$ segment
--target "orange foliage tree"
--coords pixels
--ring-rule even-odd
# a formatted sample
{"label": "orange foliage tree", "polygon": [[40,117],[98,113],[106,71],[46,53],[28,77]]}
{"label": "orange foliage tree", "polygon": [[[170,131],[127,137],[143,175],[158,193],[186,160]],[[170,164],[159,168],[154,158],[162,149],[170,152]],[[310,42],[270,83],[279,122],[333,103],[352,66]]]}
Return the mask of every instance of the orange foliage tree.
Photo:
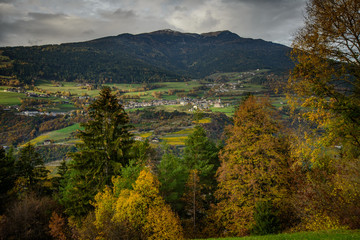
{"label": "orange foliage tree", "polygon": [[235,235],[239,236],[249,234],[254,224],[253,214],[257,202],[271,202],[274,207],[279,208],[283,204],[288,192],[290,182],[289,177],[289,160],[290,160],[288,144],[286,139],[281,132],[281,126],[276,119],[276,114],[269,102],[268,98],[257,98],[251,95],[241,104],[234,116],[234,125],[228,129],[228,138],[226,141],[226,145],[220,153],[221,165],[217,173],[217,178],[219,186],[216,196],[219,202],[216,207],[214,216],[216,222],[221,223],[223,232],[227,235]]}

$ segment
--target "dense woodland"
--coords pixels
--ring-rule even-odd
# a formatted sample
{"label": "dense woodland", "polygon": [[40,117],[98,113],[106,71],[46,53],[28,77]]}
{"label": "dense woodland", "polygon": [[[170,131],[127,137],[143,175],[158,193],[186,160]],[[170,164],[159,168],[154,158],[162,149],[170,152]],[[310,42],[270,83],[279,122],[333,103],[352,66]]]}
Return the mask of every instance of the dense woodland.
{"label": "dense woodland", "polygon": [[[305,25],[298,33],[294,43],[293,57],[297,62],[285,88],[294,125],[271,105],[268,97],[249,95],[243,98],[234,115],[231,123],[227,124],[222,142],[214,142],[210,136],[217,126],[196,124],[195,129],[187,138],[181,155],[165,145],[155,149],[148,141],[134,141],[131,132],[135,128],[130,118],[110,88],[103,88],[94,102],[89,107],[77,137],[82,140],[75,151],[69,153],[69,162],[63,161],[57,170],[57,174],[50,176],[39,153],[31,143],[22,147],[16,156],[12,150],[0,149],[0,239],[187,239],[232,236],[260,235],[276,233],[336,229],[360,229],[360,94],[360,44],[359,40],[360,4],[358,0],[325,1],[321,0],[309,0]],[[188,114],[144,111],[132,113],[132,116],[141,117],[146,121],[156,118],[187,118]],[[220,114],[216,121],[228,122]],[[193,119],[201,119],[201,114],[195,113]]]}

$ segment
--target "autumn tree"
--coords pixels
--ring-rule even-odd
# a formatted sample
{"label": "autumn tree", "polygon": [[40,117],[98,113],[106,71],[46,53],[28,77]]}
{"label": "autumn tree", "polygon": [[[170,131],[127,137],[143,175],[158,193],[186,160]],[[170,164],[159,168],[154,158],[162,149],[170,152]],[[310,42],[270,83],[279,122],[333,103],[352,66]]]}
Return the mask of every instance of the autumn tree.
{"label": "autumn tree", "polygon": [[293,56],[297,65],[291,73],[288,86],[290,90],[288,99],[293,106],[300,107],[303,111],[302,117],[316,124],[321,129],[326,130],[326,135],[321,139],[322,145],[342,145],[343,154],[359,156],[360,142],[360,44],[359,36],[360,32],[359,24],[360,20],[360,2],[356,0],[345,0],[333,1],[311,0],[307,3],[305,22],[305,26],[299,30],[293,43]]}
{"label": "autumn tree", "polygon": [[99,236],[108,239],[182,239],[182,229],[178,218],[160,195],[159,188],[159,182],[153,174],[148,170],[142,170],[134,185],[132,190],[124,189],[117,191],[116,187],[118,184],[114,183],[114,189],[107,187],[102,193],[98,193],[95,198],[95,214],[96,218],[95,223]]}
{"label": "autumn tree", "polygon": [[228,137],[226,141],[226,145],[220,153],[220,157],[221,165],[217,172],[218,188],[216,195],[219,202],[216,207],[215,216],[216,221],[222,225],[222,231],[228,235],[245,235],[249,233],[254,223],[254,219],[255,203],[264,201],[270,202],[276,207],[280,208],[283,201],[287,195],[289,181],[288,177],[289,165],[289,152],[287,140],[282,134],[282,129],[275,112],[271,106],[268,98],[257,98],[251,95],[243,102],[235,113],[234,118],[234,125],[228,128]]}
{"label": "autumn tree", "polygon": [[359,176],[355,169],[359,169],[360,143],[360,27],[360,2],[356,0],[341,0],[335,1],[309,0],[306,10],[304,27],[299,30],[293,43],[293,55],[296,65],[288,81],[288,98],[289,102],[304,124],[302,132],[298,134],[298,140],[294,146],[300,168],[299,174],[303,188],[299,189],[294,205],[306,211],[299,212],[303,223],[302,229],[315,230],[343,226],[357,228],[359,220],[359,209],[356,204],[359,200]]}
{"label": "autumn tree", "polygon": [[84,216],[92,207],[89,202],[106,184],[111,185],[111,177],[119,173],[120,169],[129,163],[129,151],[133,142],[129,130],[129,119],[122,106],[114,95],[112,95],[110,88],[105,88],[100,92],[100,96],[90,105],[88,113],[89,120],[81,125],[85,129],[78,132],[78,137],[81,139],[82,143],[78,145],[79,151],[68,155],[73,159],[68,163],[69,170],[61,192],[61,202],[66,208],[66,213],[75,216]]}

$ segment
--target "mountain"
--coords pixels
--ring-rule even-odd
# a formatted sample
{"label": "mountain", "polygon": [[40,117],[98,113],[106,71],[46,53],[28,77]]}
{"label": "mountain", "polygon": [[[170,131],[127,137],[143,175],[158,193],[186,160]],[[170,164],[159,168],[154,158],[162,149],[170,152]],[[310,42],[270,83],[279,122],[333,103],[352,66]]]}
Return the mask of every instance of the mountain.
{"label": "mountain", "polygon": [[191,33],[185,33],[169,30],[161,30],[153,32],[134,35],[130,34],[121,34],[117,36],[106,37],[85,42],[27,47],[14,47],[0,48],[1,59],[12,63],[0,68],[0,75],[16,75],[22,82],[30,82],[34,79],[45,79],[67,81],[108,82],[150,82],[171,79],[180,79],[184,77],[201,78],[216,72],[225,72],[244,71],[258,69],[269,69],[273,71],[286,71],[294,66],[289,57],[290,48],[282,45],[258,39],[243,38],[229,31],[222,31],[199,34]]}

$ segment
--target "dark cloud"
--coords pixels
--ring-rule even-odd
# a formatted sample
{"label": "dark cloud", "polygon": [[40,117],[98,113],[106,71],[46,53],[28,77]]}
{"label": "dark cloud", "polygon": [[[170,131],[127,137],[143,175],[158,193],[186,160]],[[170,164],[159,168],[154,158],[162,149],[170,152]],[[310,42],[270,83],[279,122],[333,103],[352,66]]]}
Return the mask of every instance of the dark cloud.
{"label": "dark cloud", "polygon": [[62,19],[66,17],[66,15],[64,14],[55,14],[43,13],[29,12],[28,15],[30,17],[36,21],[46,21],[56,19]]}
{"label": "dark cloud", "polygon": [[133,10],[124,10],[120,8],[115,11],[100,11],[99,13],[102,17],[110,19],[126,19],[135,18],[136,16],[136,15]]}
{"label": "dark cloud", "polygon": [[306,0],[180,0],[100,0],[96,1],[91,0],[0,0],[0,46],[13,45],[25,45],[81,41],[105,36],[114,35],[127,32],[132,33],[150,32],[160,29],[169,28],[180,31],[201,33],[227,29],[234,32],[243,37],[261,38],[289,45],[291,36],[302,23],[302,11]]}

